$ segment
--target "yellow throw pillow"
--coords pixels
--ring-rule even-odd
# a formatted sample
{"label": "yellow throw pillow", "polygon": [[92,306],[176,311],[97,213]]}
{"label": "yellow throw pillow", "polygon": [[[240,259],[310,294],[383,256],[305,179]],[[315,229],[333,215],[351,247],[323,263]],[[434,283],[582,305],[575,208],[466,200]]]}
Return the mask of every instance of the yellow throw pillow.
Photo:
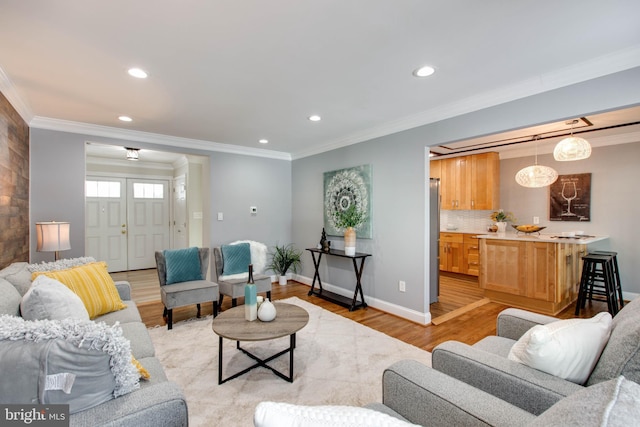
{"label": "yellow throw pillow", "polygon": [[150,378],[150,374],[135,357],[132,356],[132,363],[137,369],[140,375],[140,378],[144,380],[149,380]]}
{"label": "yellow throw pillow", "polygon": [[91,319],[100,315],[126,308],[119,295],[114,282],[107,270],[107,266],[105,262],[96,262],[64,270],[44,272],[34,272],[31,276],[33,281],[37,276],[42,275],[55,279],[64,284],[80,297],[88,312]]}

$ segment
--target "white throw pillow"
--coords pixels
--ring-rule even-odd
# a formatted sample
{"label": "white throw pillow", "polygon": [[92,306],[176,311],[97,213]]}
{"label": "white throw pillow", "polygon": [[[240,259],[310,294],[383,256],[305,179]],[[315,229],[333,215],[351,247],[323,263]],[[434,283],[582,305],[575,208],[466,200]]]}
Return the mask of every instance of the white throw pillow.
{"label": "white throw pillow", "polygon": [[403,427],[418,426],[383,413],[368,408],[344,406],[304,406],[278,402],[262,402],[257,405],[254,415],[254,427],[348,427],[365,426],[388,427]]}
{"label": "white throw pillow", "polygon": [[22,317],[26,320],[60,320],[69,318],[80,320],[89,320],[89,314],[83,302],[77,295],[66,286],[57,280],[41,275],[36,278],[29,289],[23,297],[20,304]]}
{"label": "white throw pillow", "polygon": [[535,326],[525,333],[511,349],[507,358],[564,379],[580,384],[584,384],[595,366],[609,338],[611,329],[612,317],[608,312],[603,312],[589,319],[572,319],[562,320],[543,325]]}

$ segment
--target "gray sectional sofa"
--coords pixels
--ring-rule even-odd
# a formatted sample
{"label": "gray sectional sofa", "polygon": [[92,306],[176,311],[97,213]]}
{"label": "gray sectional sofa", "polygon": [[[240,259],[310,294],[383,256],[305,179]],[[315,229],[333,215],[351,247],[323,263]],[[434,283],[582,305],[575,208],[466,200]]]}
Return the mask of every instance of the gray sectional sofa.
{"label": "gray sectional sofa", "polygon": [[[160,363],[156,357],[154,347],[146,328],[142,321],[135,303],[131,299],[131,290],[128,282],[116,282],[117,291],[127,308],[97,317],[93,321],[104,327],[119,324],[123,335],[130,343],[131,353],[150,374],[149,380],[140,380],[139,387],[135,386],[133,391],[114,398],[112,394],[101,400],[107,400],[70,415],[70,426],[154,426],[188,426],[188,412],[185,397],[178,385],[168,380]],[[30,286],[32,273],[28,269],[28,263],[14,263],[0,271],[0,315],[19,316],[20,301]],[[42,345],[42,341],[25,343],[8,340],[0,340],[0,348],[2,372],[7,372],[10,365],[17,366],[15,378],[25,378],[27,383],[35,381],[39,398],[43,398],[42,385],[37,383],[40,372],[26,369],[20,373],[20,366],[28,366],[24,361],[30,351],[39,351],[35,348]],[[21,401],[10,401],[16,399],[16,385],[3,380],[0,389],[3,403],[30,403]],[[109,380],[101,378],[89,379],[84,384],[83,394],[91,397],[92,391],[86,388],[95,386],[97,395],[100,387],[109,387]],[[69,357],[83,357],[97,350],[76,347],[69,349]],[[55,340],[47,340],[47,358],[54,347],[59,351],[64,351],[65,345],[55,346]],[[3,316],[5,325],[0,325],[6,329],[6,325],[17,319]],[[80,372],[76,383],[81,384],[82,377]],[[86,375],[91,375],[93,370],[89,368]],[[46,403],[57,403],[51,399]],[[12,360],[12,357],[23,360]]]}
{"label": "gray sectional sofa", "polygon": [[508,359],[509,350],[523,334],[534,326],[550,323],[559,319],[516,309],[506,309],[498,316],[497,327],[498,336],[488,337],[472,346],[453,341],[443,343],[433,349],[432,368],[410,360],[401,361],[387,368],[383,375],[383,402],[372,404],[368,407],[423,426],[475,425],[508,426],[622,426],[637,425],[640,419],[640,298],[626,305],[613,319],[610,336],[593,370],[584,384],[577,384]]}

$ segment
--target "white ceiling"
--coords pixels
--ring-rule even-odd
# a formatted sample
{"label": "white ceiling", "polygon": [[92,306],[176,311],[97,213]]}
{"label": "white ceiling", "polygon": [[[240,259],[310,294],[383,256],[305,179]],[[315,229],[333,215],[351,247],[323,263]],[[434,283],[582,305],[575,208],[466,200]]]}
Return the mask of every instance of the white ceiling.
{"label": "white ceiling", "polygon": [[[161,139],[167,144],[217,149],[270,150],[296,158],[379,136],[640,65],[640,2],[636,0],[520,0],[516,1],[342,0],[181,0],[34,0],[28,1],[0,0],[0,89],[33,127],[75,129],[98,135],[121,135],[131,140],[154,140],[154,135],[178,137]],[[436,67],[436,74],[428,78],[416,79],[411,72],[423,63]],[[147,80],[133,79],[125,71],[135,65],[150,72]],[[116,118],[124,113],[135,120],[127,125]],[[319,123],[306,120],[311,113],[324,117]],[[262,137],[271,141],[266,145],[257,143]]]}

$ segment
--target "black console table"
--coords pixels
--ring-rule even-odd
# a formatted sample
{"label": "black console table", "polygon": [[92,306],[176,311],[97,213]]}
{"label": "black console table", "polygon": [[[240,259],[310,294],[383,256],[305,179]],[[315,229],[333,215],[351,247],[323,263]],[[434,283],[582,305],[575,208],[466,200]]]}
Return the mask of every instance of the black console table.
{"label": "black console table", "polygon": [[[367,305],[364,299],[362,288],[361,281],[365,258],[371,256],[371,254],[361,253],[355,253],[355,255],[346,255],[343,250],[332,249],[328,252],[314,248],[308,248],[312,256],[315,269],[314,277],[311,289],[308,294],[310,296],[314,295],[348,308],[353,311],[359,308],[366,308]],[[356,278],[356,287],[354,293],[353,300],[343,296],[323,289],[319,273],[319,266],[323,255],[328,255],[352,259]],[[315,290],[316,279],[319,286],[319,290]],[[360,302],[357,301],[358,293],[360,294]],[[357,260],[360,260],[360,265],[357,264]]]}

